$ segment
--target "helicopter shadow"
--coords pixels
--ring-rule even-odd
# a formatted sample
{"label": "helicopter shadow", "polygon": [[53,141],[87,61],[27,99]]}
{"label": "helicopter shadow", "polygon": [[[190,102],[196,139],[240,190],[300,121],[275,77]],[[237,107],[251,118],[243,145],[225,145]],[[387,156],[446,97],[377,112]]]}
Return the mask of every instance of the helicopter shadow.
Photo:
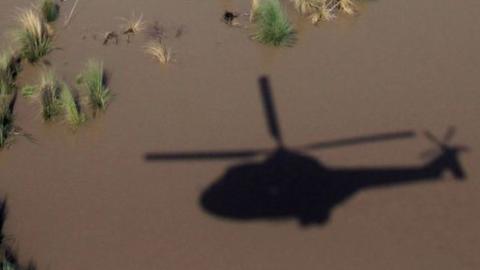
{"label": "helicopter shadow", "polygon": [[[333,209],[362,190],[406,184],[439,181],[446,171],[450,171],[459,181],[467,176],[458,159],[458,154],[469,149],[465,147],[448,145],[455,133],[455,128],[449,128],[443,138],[439,139],[429,132],[425,132],[425,136],[436,145],[435,149],[424,152],[423,156],[430,160],[417,166],[379,167],[328,167],[306,153],[309,151],[360,144],[415,137],[415,133],[410,131],[396,132],[342,139],[327,142],[313,143],[298,147],[286,147],[282,139],[280,127],[268,78],[262,76],[259,80],[261,98],[270,135],[277,142],[277,147],[272,150],[259,149],[255,150],[180,152],[170,153],[151,153],[146,155],[146,161],[206,161],[210,160],[239,158],[245,162],[227,169],[225,173],[204,191],[199,198],[199,204],[209,214],[222,218],[241,221],[262,219],[275,220],[294,218],[303,226],[326,224],[329,220]],[[260,161],[244,161],[259,155],[265,157]]]}
{"label": "helicopter shadow", "polygon": [[432,182],[440,180],[443,173],[447,170],[451,170],[456,178],[460,180],[465,178],[465,174],[458,162],[455,152],[443,153],[438,157],[422,166],[370,168],[326,168],[317,160],[302,153],[284,149],[280,149],[263,161],[242,164],[229,168],[222,177],[204,191],[199,202],[203,209],[214,216],[235,220],[269,219],[274,220],[289,218],[296,218],[301,225],[325,224],[329,219],[333,209],[360,191],[373,188],[385,187],[422,182]]}

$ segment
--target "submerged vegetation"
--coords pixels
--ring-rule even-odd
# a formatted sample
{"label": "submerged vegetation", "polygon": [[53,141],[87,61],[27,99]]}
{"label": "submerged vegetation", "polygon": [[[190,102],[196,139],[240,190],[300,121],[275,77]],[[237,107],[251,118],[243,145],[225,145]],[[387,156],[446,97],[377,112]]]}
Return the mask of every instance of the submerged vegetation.
{"label": "submerged vegetation", "polygon": [[355,12],[356,6],[353,0],[291,0],[298,12],[302,14],[310,17],[311,21],[315,24],[321,21],[329,21],[335,18],[338,12],[342,12],[352,16]]}
{"label": "submerged vegetation", "polygon": [[16,76],[19,71],[18,59],[14,54],[9,52],[10,53],[4,53],[0,55],[0,96],[12,94],[16,88],[15,84],[15,80]]}
{"label": "submerged vegetation", "polygon": [[[20,65],[24,59],[31,63],[36,63],[53,49],[53,29],[50,23],[59,19],[60,7],[57,0],[38,0],[38,6],[22,11],[18,16],[19,27],[14,31],[18,47],[13,51],[9,53],[0,54],[0,148],[5,146],[14,131],[13,103],[16,97],[17,91],[16,77],[20,70]],[[42,116],[45,121],[50,121],[62,116],[71,127],[76,128],[86,121],[88,114],[83,111],[80,97],[86,95],[94,116],[97,111],[105,111],[112,97],[111,92],[107,85],[105,72],[101,61],[90,60],[78,78],[78,83],[81,87],[82,93],[69,88],[67,84],[57,79],[52,72],[47,72],[43,75],[39,86],[24,85],[21,90],[21,94],[25,97],[38,97],[42,106]],[[250,21],[256,28],[251,38],[261,43],[273,46],[291,46],[295,41],[296,33],[282,5],[282,0],[251,0]],[[310,18],[314,23],[331,20],[339,13],[343,13],[351,15],[356,12],[355,0],[289,0],[299,13]],[[172,51],[164,42],[166,35],[164,29],[155,23],[149,34],[156,40],[145,45],[144,51],[155,58],[161,64],[172,62]],[[142,15],[138,16],[133,15],[129,18],[123,18],[122,33],[127,36],[127,43],[131,36],[141,32],[145,29],[145,22]],[[239,26],[233,20],[245,13],[225,12],[224,21],[231,26]],[[115,31],[110,31],[105,34],[104,45],[113,39],[117,45],[120,37]],[[64,26],[67,26],[74,12],[78,1],[75,2]],[[179,37],[183,31],[179,29],[174,37]]]}
{"label": "submerged vegetation", "polygon": [[61,83],[57,80],[55,76],[52,72],[49,71],[42,75],[41,83],[39,87],[39,91],[41,96],[42,112],[43,119],[46,121],[51,121],[61,113],[62,104],[61,99],[61,94],[62,90]]}
{"label": "submerged vegetation", "polygon": [[78,100],[74,95],[68,86],[64,83],[61,97],[64,110],[65,118],[68,124],[73,128],[78,128],[81,124],[85,122],[86,119],[84,114],[82,113],[80,104]]}
{"label": "submerged vegetation", "polygon": [[284,11],[279,1],[277,0],[263,0],[254,11],[254,17],[257,29],[254,35],[254,39],[262,43],[275,46],[289,46],[293,44],[295,37],[295,32]]}
{"label": "submerged vegetation", "polygon": [[53,0],[41,0],[40,6],[41,12],[45,21],[50,23],[51,22],[56,21],[59,15],[59,7],[57,3]]}
{"label": "submerged vegetation", "polygon": [[15,100],[16,90],[16,86],[15,82],[16,76],[19,71],[18,58],[12,53],[3,53],[0,57],[0,150],[9,144],[8,143],[12,137],[15,129],[14,127],[13,106]]}
{"label": "submerged vegetation", "polygon": [[85,71],[79,76],[78,82],[87,90],[90,104],[95,113],[97,110],[103,111],[105,110],[111,97],[110,91],[106,85],[106,78],[104,72],[103,63],[95,60],[90,60],[87,64]]}
{"label": "submerged vegetation", "polygon": [[145,28],[145,24],[143,20],[143,15],[141,15],[137,18],[134,14],[129,19],[123,18],[121,19],[125,22],[123,23],[122,28],[123,34],[127,35],[127,42],[131,41],[130,40],[130,36],[138,33],[144,30]]}
{"label": "submerged vegetation", "polygon": [[42,106],[42,116],[45,121],[51,121],[63,117],[68,125],[74,129],[78,128],[82,124],[86,121],[86,117],[82,110],[79,97],[75,94],[66,83],[57,79],[52,71],[45,71],[38,86],[28,85],[22,88],[22,96],[31,98],[38,97]]}
{"label": "submerged vegetation", "polygon": [[164,64],[169,63],[172,59],[172,55],[171,50],[167,46],[160,42],[150,42],[145,48],[145,52],[148,54],[152,55],[159,63]]}
{"label": "submerged vegetation", "polygon": [[52,31],[44,19],[33,10],[28,10],[19,15],[18,19],[21,25],[21,28],[15,32],[17,41],[20,45],[21,56],[32,63],[38,61],[42,57],[48,54],[52,49]]}

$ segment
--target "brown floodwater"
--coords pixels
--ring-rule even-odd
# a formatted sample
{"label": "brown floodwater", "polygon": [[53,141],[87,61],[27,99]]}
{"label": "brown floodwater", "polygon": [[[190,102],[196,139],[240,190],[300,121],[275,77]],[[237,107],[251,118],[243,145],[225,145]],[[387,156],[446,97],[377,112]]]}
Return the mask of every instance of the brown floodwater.
{"label": "brown floodwater", "polygon": [[[369,1],[362,3],[360,15],[345,17],[315,27],[289,10],[298,32],[298,41],[293,48],[271,49],[249,39],[250,29],[228,27],[220,21],[225,8],[247,13],[249,1],[135,0],[80,0],[69,27],[62,24],[74,1],[69,0],[61,4],[61,17],[56,26],[55,50],[46,58],[60,77],[73,85],[76,76],[90,58],[103,59],[110,78],[110,87],[115,96],[107,111],[74,133],[61,124],[43,124],[38,103],[20,97],[16,111],[16,124],[34,137],[35,143],[18,136],[12,147],[0,153],[0,193],[7,197],[9,210],[5,233],[12,236],[22,261],[33,259],[40,270],[121,269],[410,269],[479,269],[480,228],[479,135],[480,2],[476,0]],[[270,77],[285,143],[293,145],[400,130],[414,130],[420,134],[416,138],[309,152],[327,166],[352,166],[423,165],[419,153],[434,146],[420,133],[426,129],[441,136],[450,125],[458,129],[453,142],[469,146],[473,151],[460,157],[468,178],[460,183],[446,173],[440,181],[411,184],[360,192],[334,209],[329,222],[321,226],[301,227],[296,219],[239,221],[219,218],[204,211],[198,202],[201,194],[231,166],[243,162],[238,159],[215,161],[145,162],[144,155],[148,152],[269,148],[275,145],[268,133],[256,80],[264,73]],[[136,35],[129,44],[123,38],[118,45],[101,45],[105,31],[119,30],[123,17],[129,17],[133,12],[164,27],[166,43],[173,48],[175,63],[161,67],[142,51],[149,38],[146,34]],[[15,26],[14,15],[18,7],[29,7],[31,0],[0,0],[0,45],[5,49],[11,42],[7,32]],[[41,66],[25,66],[19,80],[21,84],[37,82]]]}

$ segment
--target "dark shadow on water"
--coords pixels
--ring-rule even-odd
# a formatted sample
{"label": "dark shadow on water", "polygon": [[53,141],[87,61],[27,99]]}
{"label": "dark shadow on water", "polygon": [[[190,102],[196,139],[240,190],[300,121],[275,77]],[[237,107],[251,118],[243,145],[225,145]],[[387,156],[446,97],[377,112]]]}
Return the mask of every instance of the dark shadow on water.
{"label": "dark shadow on water", "polygon": [[356,192],[370,188],[383,187],[419,182],[431,182],[438,181],[444,172],[450,170],[457,179],[464,179],[465,173],[457,159],[458,149],[450,148],[431,161],[419,167],[365,168],[327,168],[315,159],[300,153],[281,148],[262,162],[241,164],[228,169],[226,173],[203,193],[200,199],[201,206],[209,213],[220,217],[241,220],[262,219],[297,218],[302,225],[321,224],[327,222],[333,209],[338,205],[352,197]]}
{"label": "dark shadow on water", "polygon": [[459,153],[469,149],[465,147],[449,145],[455,133],[454,127],[450,128],[441,140],[426,131],[425,136],[437,147],[423,154],[430,161],[418,166],[365,168],[339,168],[325,166],[314,158],[309,156],[306,152],[328,148],[387,141],[414,137],[415,133],[411,131],[405,131],[364,136],[308,144],[298,147],[287,148],[282,139],[281,131],[268,78],[262,76],[259,80],[261,98],[269,133],[278,146],[274,149],[240,149],[229,151],[205,151],[158,153],[147,153],[145,157],[146,161],[203,161],[223,159],[249,159],[260,156],[257,162],[245,162],[227,169],[223,176],[204,191],[199,200],[200,204],[205,211],[215,216],[235,220],[244,220],[265,219],[274,220],[288,218],[295,218],[303,225],[323,224],[327,222],[333,209],[350,198],[356,193],[363,190],[380,187],[389,187],[404,184],[439,181],[445,171],[451,172],[456,179],[460,180],[466,177],[458,158]]}

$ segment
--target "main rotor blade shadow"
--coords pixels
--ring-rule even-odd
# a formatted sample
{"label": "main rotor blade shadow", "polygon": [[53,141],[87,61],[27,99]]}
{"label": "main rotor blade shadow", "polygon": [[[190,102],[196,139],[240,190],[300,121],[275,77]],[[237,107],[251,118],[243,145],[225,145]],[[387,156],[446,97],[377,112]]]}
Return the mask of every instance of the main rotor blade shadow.
{"label": "main rotor blade shadow", "polygon": [[147,153],[145,156],[145,160],[150,161],[171,161],[194,160],[222,160],[226,159],[247,158],[255,157],[256,156],[270,152],[267,150],[234,150],[232,151],[205,151],[183,152],[157,153]]}
{"label": "main rotor blade shadow", "polygon": [[265,112],[266,118],[271,136],[274,138],[278,145],[283,145],[283,141],[281,132],[276,111],[272,92],[269,79],[266,75],[259,78],[259,82],[260,90],[262,98],[263,105]]}
{"label": "main rotor blade shadow", "polygon": [[402,131],[398,132],[395,132],[378,134],[348,138],[329,141],[309,144],[303,146],[299,149],[310,150],[330,148],[346,146],[354,145],[358,144],[371,143],[381,142],[389,140],[406,139],[412,138],[416,136],[416,133],[412,131]]}

